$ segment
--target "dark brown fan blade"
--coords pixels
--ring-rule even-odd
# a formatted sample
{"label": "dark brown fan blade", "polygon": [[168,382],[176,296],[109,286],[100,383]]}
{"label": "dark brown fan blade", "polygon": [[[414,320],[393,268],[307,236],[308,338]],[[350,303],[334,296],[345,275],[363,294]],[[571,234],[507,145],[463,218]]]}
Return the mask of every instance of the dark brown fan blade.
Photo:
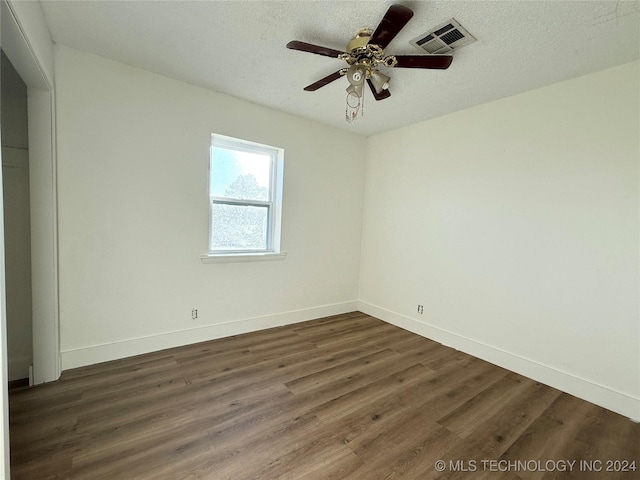
{"label": "dark brown fan blade", "polygon": [[371,81],[367,78],[367,82],[374,97],[377,101],[385,99],[390,97],[391,95],[387,88],[387,90],[383,90],[379,93],[377,93],[375,88]]}
{"label": "dark brown fan blade", "polygon": [[330,57],[336,58],[344,52],[329,48],[320,46],[299,41],[290,41],[286,46],[287,48],[302,51]]}
{"label": "dark brown fan blade", "polygon": [[305,91],[314,91],[340,78],[343,74],[343,69],[333,73],[304,88]]}
{"label": "dark brown fan blade", "polygon": [[408,22],[412,18],[413,14],[412,10],[402,5],[397,4],[389,7],[385,15],[371,37],[368,43],[378,45],[384,49]]}
{"label": "dark brown fan blade", "polygon": [[395,68],[411,68],[434,69],[446,69],[451,65],[453,56],[447,55],[396,55],[395,57],[398,62]]}

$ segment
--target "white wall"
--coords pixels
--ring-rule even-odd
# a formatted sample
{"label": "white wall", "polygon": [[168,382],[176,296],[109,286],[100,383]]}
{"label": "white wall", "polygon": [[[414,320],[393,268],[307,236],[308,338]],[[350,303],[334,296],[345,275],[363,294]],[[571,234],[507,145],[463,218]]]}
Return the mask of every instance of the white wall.
{"label": "white wall", "polygon": [[32,325],[30,222],[30,202],[28,148],[27,91],[26,86],[4,53],[2,53],[2,108],[0,124],[2,128],[2,168],[5,245],[5,270],[7,305],[7,347],[9,380],[29,378],[29,367],[32,362]]}
{"label": "white wall", "polygon": [[[360,294],[362,310],[537,379],[636,419],[640,419],[639,231],[639,65],[635,62],[376,136],[368,141]],[[424,315],[417,314],[417,304],[424,304]]]}
{"label": "white wall", "polygon": [[[59,215],[60,328],[63,369],[190,342],[357,309],[361,224],[366,140],[361,137],[65,47],[56,47],[56,83]],[[199,256],[207,252],[208,228],[208,158],[211,132],[285,148],[285,165],[282,248],[289,255],[283,260],[244,263],[202,264]],[[191,320],[191,308],[198,308],[199,319]]]}

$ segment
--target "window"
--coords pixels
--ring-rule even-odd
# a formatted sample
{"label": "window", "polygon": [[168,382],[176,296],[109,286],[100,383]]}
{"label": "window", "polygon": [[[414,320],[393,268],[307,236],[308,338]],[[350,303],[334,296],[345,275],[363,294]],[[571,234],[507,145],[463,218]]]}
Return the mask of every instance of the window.
{"label": "window", "polygon": [[210,206],[209,255],[252,254],[280,253],[280,234],[283,164],[283,149],[218,135],[212,134],[210,157],[210,180],[209,184]]}

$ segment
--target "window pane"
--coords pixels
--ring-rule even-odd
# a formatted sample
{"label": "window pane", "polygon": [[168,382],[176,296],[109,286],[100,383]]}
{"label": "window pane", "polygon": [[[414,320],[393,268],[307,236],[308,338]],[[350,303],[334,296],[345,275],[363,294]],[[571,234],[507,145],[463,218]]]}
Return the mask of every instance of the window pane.
{"label": "window pane", "polygon": [[211,241],[210,250],[267,250],[268,207],[246,206],[221,204],[213,202],[211,212]]}
{"label": "window pane", "polygon": [[271,154],[266,153],[250,152],[212,146],[211,159],[211,175],[210,196],[227,197],[248,200],[257,200],[268,201],[270,197]]}

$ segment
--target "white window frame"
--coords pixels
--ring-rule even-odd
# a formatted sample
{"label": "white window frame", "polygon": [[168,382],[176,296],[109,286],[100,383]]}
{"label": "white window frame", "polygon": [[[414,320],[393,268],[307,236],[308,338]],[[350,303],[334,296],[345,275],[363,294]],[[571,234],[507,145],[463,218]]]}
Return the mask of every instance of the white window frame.
{"label": "white window frame", "polygon": [[[209,227],[208,254],[201,257],[204,262],[260,260],[283,258],[286,254],[280,251],[281,235],[282,201],[284,155],[284,149],[254,142],[217,134],[211,134],[208,184],[210,189],[213,172],[211,168],[212,162],[213,148],[226,148],[231,150],[270,155],[270,180],[269,197],[266,201],[256,200],[249,200],[215,196],[209,190]],[[214,204],[267,207],[267,222],[266,249],[212,249],[212,236],[214,226],[212,222],[212,209]]]}

